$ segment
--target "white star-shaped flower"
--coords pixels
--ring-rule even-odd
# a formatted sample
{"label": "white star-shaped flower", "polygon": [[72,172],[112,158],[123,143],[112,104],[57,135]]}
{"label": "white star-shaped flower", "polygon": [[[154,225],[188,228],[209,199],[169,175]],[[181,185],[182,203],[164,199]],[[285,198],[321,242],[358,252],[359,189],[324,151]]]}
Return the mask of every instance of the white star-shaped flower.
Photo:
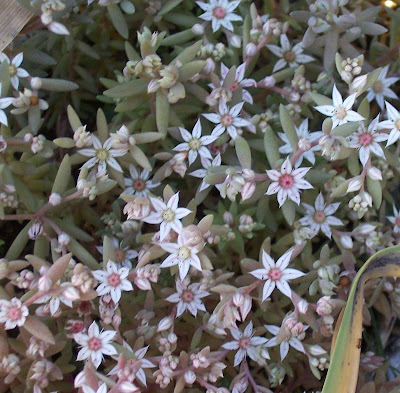
{"label": "white star-shaped flower", "polygon": [[359,156],[361,163],[365,166],[372,152],[379,157],[385,159],[384,152],[382,148],[379,144],[379,142],[386,141],[389,135],[382,133],[378,133],[377,131],[379,120],[379,114],[370,124],[367,129],[363,122],[357,131],[350,135],[349,140],[349,147],[359,149]]}
{"label": "white star-shaped flower", "polygon": [[247,355],[253,360],[259,362],[261,359],[256,350],[256,346],[265,345],[268,341],[267,339],[259,336],[253,336],[253,324],[251,320],[243,332],[237,328],[231,327],[230,330],[232,336],[234,340],[226,343],[221,346],[225,349],[232,350],[237,350],[234,359],[234,367],[238,366],[243,360]]}
{"label": "white star-shaped flower", "polygon": [[179,198],[179,191],[169,199],[167,203],[164,202],[159,199],[150,197],[151,203],[155,211],[146,217],[141,220],[145,222],[151,224],[160,224],[160,241],[164,240],[167,235],[173,230],[177,233],[180,233],[182,226],[181,219],[191,213],[191,210],[184,208],[178,208]]}
{"label": "white star-shaped flower", "polygon": [[129,273],[129,269],[125,267],[118,268],[117,264],[112,261],[108,261],[106,266],[106,270],[97,270],[93,272],[93,276],[101,283],[96,290],[99,296],[110,294],[111,298],[116,305],[121,297],[122,291],[130,291],[134,289],[131,283],[127,278]]}
{"label": "white star-shaped flower", "polygon": [[396,77],[386,77],[389,69],[389,65],[382,68],[382,70],[378,78],[374,83],[367,91],[367,98],[370,103],[374,99],[376,100],[380,108],[383,110],[384,108],[385,97],[394,99],[398,99],[398,97],[389,87],[400,79],[400,78]]}
{"label": "white star-shaped flower", "polygon": [[276,63],[273,69],[273,73],[284,68],[287,64],[291,67],[296,67],[300,64],[307,63],[315,60],[313,57],[303,54],[303,48],[301,43],[296,44],[292,47],[290,43],[286,34],[280,34],[280,41],[281,47],[274,45],[267,45],[267,48],[278,57],[280,58]]}
{"label": "white star-shaped flower", "polygon": [[59,288],[54,288],[51,294],[45,295],[38,299],[35,303],[39,304],[48,303],[49,305],[50,312],[52,316],[59,310],[61,303],[71,308],[73,307],[72,301],[64,295],[65,290],[71,285],[67,283],[63,283],[57,287]]}
{"label": "white star-shaped flower", "polygon": [[[246,64],[242,63],[237,67],[236,71],[235,80],[232,85],[230,89],[232,93],[240,87],[242,88],[242,97],[243,101],[253,104],[253,98],[249,92],[244,88],[251,87],[255,87],[258,85],[254,79],[244,79],[246,68]],[[220,86],[224,86],[225,79],[228,74],[230,69],[221,62],[221,76],[222,80],[220,82]],[[208,85],[213,89],[218,88],[212,83]]]}
{"label": "white star-shaped flower", "polygon": [[211,21],[213,33],[217,31],[222,27],[223,27],[230,31],[233,31],[232,21],[242,21],[242,17],[238,15],[233,12],[240,4],[240,0],[231,1],[227,0],[210,0],[209,3],[201,2],[196,0],[196,4],[205,12],[199,17],[202,19],[207,21]]}
{"label": "white star-shaped flower", "polygon": [[18,90],[19,84],[19,78],[25,78],[29,76],[29,73],[24,69],[20,67],[23,61],[23,54],[22,52],[18,54],[10,61],[10,59],[7,55],[3,54],[0,58],[1,62],[5,61],[9,64],[10,80],[11,84],[15,90]]}
{"label": "white star-shaped flower", "polygon": [[264,268],[252,271],[249,273],[258,279],[265,281],[263,292],[262,301],[268,298],[276,287],[285,295],[291,298],[291,290],[288,281],[298,278],[306,274],[296,269],[288,268],[293,250],[293,248],[284,254],[275,262],[268,253],[263,250],[262,261]]}
{"label": "white star-shaped flower", "polygon": [[314,187],[311,184],[303,178],[311,167],[297,168],[294,171],[288,157],[281,166],[280,171],[276,170],[266,170],[268,176],[272,182],[269,187],[266,193],[268,195],[277,194],[277,198],[280,208],[288,197],[290,199],[299,205],[300,201],[300,189],[310,189]]}
{"label": "white star-shaped flower", "polygon": [[130,164],[129,169],[130,174],[131,178],[124,178],[126,188],[123,193],[129,194],[133,194],[138,196],[143,197],[147,196],[152,189],[160,185],[160,183],[154,183],[150,180],[148,180],[150,176],[150,170],[144,169],[140,172],[136,169],[134,165]]}
{"label": "white star-shaped flower", "polygon": [[[222,161],[221,159],[221,155],[219,154],[210,162],[211,161],[206,161],[202,163],[204,168],[199,169],[192,172],[189,174],[192,176],[202,179],[202,181],[199,188],[199,191],[202,191],[206,189],[211,186],[211,184],[205,183],[204,180],[205,176],[207,176],[207,169],[211,167],[215,167],[220,166]],[[221,184],[216,184],[215,186],[219,191],[221,187]]]}
{"label": "white star-shaped flower", "polygon": [[189,166],[194,162],[199,154],[203,163],[204,160],[211,160],[212,157],[210,152],[206,146],[210,144],[216,140],[219,136],[213,135],[201,136],[202,131],[200,119],[196,122],[191,135],[185,128],[179,127],[181,135],[185,142],[178,144],[173,150],[181,152],[184,151],[189,151],[188,156]]}
{"label": "white star-shaped flower", "polygon": [[252,125],[248,120],[242,119],[239,115],[242,109],[244,102],[237,104],[229,109],[224,101],[220,99],[219,104],[218,113],[203,114],[203,116],[213,123],[217,125],[212,132],[211,136],[221,136],[226,130],[233,140],[238,136],[237,128],[244,127]]}
{"label": "white star-shaped flower", "polygon": [[399,212],[393,204],[393,212],[394,216],[389,216],[387,217],[389,221],[393,224],[394,224],[393,232],[396,233],[400,233],[400,209]]}
{"label": "white star-shaped flower", "polygon": [[180,278],[182,282],[187,274],[191,265],[197,270],[202,271],[201,262],[197,254],[200,250],[196,247],[193,247],[185,243],[183,236],[182,237],[180,233],[177,240],[177,243],[160,243],[159,245],[165,250],[171,254],[171,255],[166,258],[160,266],[161,268],[165,268],[173,266],[178,265]]}
{"label": "white star-shaped flower", "polygon": [[94,321],[88,329],[88,334],[80,333],[74,335],[74,340],[82,347],[77,356],[77,360],[79,361],[91,358],[94,366],[98,368],[101,363],[103,359],[103,355],[109,355],[109,356],[117,354],[116,349],[111,344],[116,332],[112,330],[105,330],[100,332],[98,325]]}
{"label": "white star-shaped flower", "polygon": [[173,294],[166,298],[166,300],[173,303],[177,303],[177,308],[176,319],[181,315],[187,310],[196,318],[198,310],[206,312],[206,309],[201,299],[209,295],[209,292],[200,289],[200,283],[195,283],[188,285],[181,281],[177,280],[176,283],[176,288],[177,292]]}
{"label": "white star-shaped flower", "polygon": [[97,164],[100,172],[102,171],[106,172],[107,168],[107,165],[111,167],[119,172],[123,172],[122,168],[114,157],[119,157],[125,155],[127,151],[120,151],[116,149],[112,149],[113,142],[113,138],[111,137],[106,140],[103,146],[100,140],[96,136],[92,135],[93,148],[80,149],[78,152],[80,154],[87,157],[92,157],[82,166],[84,167],[91,168]]}
{"label": "white star-shaped flower", "polygon": [[[316,141],[320,139],[324,132],[320,131],[310,133],[308,127],[308,119],[306,119],[298,126],[300,127],[295,126],[296,132],[299,139],[299,144],[304,142],[311,144]],[[317,145],[310,147],[310,149],[301,154],[301,155],[295,164],[295,168],[297,168],[302,164],[303,158],[310,162],[311,164],[315,165],[315,156],[314,152],[321,150],[321,148],[318,143]],[[289,154],[293,153],[293,149],[286,134],[284,133],[277,133],[281,139],[285,144],[279,147],[279,152],[283,154]]]}
{"label": "white star-shaped flower", "polygon": [[270,339],[266,345],[266,347],[272,347],[278,345],[280,345],[280,353],[281,361],[283,361],[288,353],[290,346],[300,352],[305,353],[305,350],[303,345],[299,339],[295,337],[291,336],[290,339],[282,341],[278,344],[276,335],[278,334],[280,329],[278,326],[270,325],[264,325],[267,330],[272,334],[276,336]]}
{"label": "white star-shaped flower", "polygon": [[331,231],[330,226],[337,226],[344,225],[342,221],[337,218],[332,216],[337,210],[340,204],[341,203],[334,203],[326,206],[321,192],[317,197],[315,201],[315,207],[305,203],[302,203],[307,212],[306,216],[300,219],[299,221],[302,225],[310,228],[314,237],[320,230],[329,238],[331,238]]}
{"label": "white star-shaped flower", "polygon": [[349,96],[343,101],[342,97],[339,91],[337,90],[336,85],[334,85],[332,94],[333,104],[331,105],[324,105],[314,107],[321,113],[332,118],[333,123],[332,128],[339,126],[348,122],[360,121],[365,119],[359,114],[351,109],[355,101],[356,97],[356,93]]}
{"label": "white star-shaped flower", "polygon": [[391,145],[398,141],[400,137],[400,114],[397,110],[393,105],[386,101],[385,104],[386,104],[387,114],[388,120],[383,121],[378,124],[378,129],[389,129],[390,133],[387,140],[387,146]]}
{"label": "white star-shaped flower", "polygon": [[[116,263],[122,267],[125,267],[131,270],[132,266],[131,260],[138,257],[138,252],[132,249],[128,246],[124,245],[116,237],[111,237],[111,241],[114,248],[114,258]],[[103,246],[96,246],[96,248],[103,256]]]}

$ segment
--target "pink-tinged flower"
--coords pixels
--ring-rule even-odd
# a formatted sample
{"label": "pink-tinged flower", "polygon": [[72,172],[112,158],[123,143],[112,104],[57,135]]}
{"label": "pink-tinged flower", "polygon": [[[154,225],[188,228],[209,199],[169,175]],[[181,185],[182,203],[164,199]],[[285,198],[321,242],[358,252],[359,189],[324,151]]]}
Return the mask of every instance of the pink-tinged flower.
{"label": "pink-tinged flower", "polygon": [[102,270],[98,270],[93,272],[93,276],[101,283],[96,290],[100,297],[109,293],[114,303],[118,303],[121,297],[122,291],[130,291],[134,289],[131,283],[127,278],[129,273],[129,269],[125,267],[118,268],[118,265],[112,261],[108,261],[106,267],[106,271]]}
{"label": "pink-tinged flower", "polygon": [[10,58],[6,55],[2,54],[1,58],[1,62],[6,61],[9,65],[10,80],[11,84],[15,90],[18,90],[19,84],[19,78],[25,78],[29,76],[29,73],[24,69],[20,67],[23,61],[23,53],[18,53],[10,62]]}
{"label": "pink-tinged flower", "polygon": [[[251,94],[244,88],[249,87],[255,87],[258,85],[254,79],[244,79],[246,68],[245,62],[243,63],[237,67],[236,72],[235,80],[232,85],[230,89],[232,93],[240,87],[242,88],[242,97],[243,101],[253,104],[253,98]],[[229,68],[222,63],[221,64],[221,76],[222,80],[220,81],[220,85],[223,86],[226,78],[229,72]],[[210,88],[215,89],[218,87],[212,83],[208,85]]]}
{"label": "pink-tinged flower", "polygon": [[291,336],[287,339],[282,341],[279,343],[276,336],[281,329],[277,326],[271,325],[264,325],[269,332],[275,336],[271,340],[270,338],[265,347],[272,347],[280,344],[280,353],[281,361],[283,361],[288,353],[290,346],[300,352],[305,353],[305,350],[303,345],[299,339],[295,337]]}
{"label": "pink-tinged flower", "polygon": [[310,189],[314,187],[311,184],[303,178],[311,168],[309,167],[300,168],[293,170],[293,169],[288,157],[281,166],[280,171],[276,170],[266,170],[268,176],[272,181],[266,193],[268,195],[278,194],[277,198],[280,208],[288,198],[300,205],[300,189]]}
{"label": "pink-tinged flower", "polygon": [[113,142],[113,138],[111,137],[106,140],[103,145],[100,140],[96,136],[92,135],[93,148],[79,149],[78,153],[86,157],[91,157],[82,167],[93,168],[97,163],[99,172],[107,172],[107,165],[119,172],[123,172],[121,167],[114,157],[119,157],[125,155],[127,151],[116,150],[118,149],[112,149]]}
{"label": "pink-tinged flower", "polygon": [[321,113],[332,118],[333,123],[332,128],[344,124],[348,122],[360,121],[365,119],[359,114],[351,109],[355,101],[356,93],[351,95],[343,101],[342,97],[339,91],[337,90],[336,85],[334,85],[332,94],[333,104],[331,105],[324,105],[314,107]]}
{"label": "pink-tinged flower", "polygon": [[281,47],[274,45],[267,45],[267,48],[278,57],[280,58],[276,63],[273,69],[273,73],[289,65],[291,67],[296,67],[300,64],[307,63],[315,60],[313,57],[303,54],[303,47],[301,43],[296,44],[292,47],[286,35],[287,34],[280,34],[280,41]]}
{"label": "pink-tinged flower", "polygon": [[191,210],[184,208],[178,208],[179,198],[179,192],[178,192],[172,196],[167,203],[164,202],[156,198],[150,198],[151,203],[155,211],[148,216],[141,220],[145,222],[151,224],[160,224],[160,241],[163,241],[172,229],[177,233],[181,232],[182,226],[181,219],[191,213]]}
{"label": "pink-tinged flower", "polygon": [[131,178],[124,178],[126,188],[123,193],[127,194],[131,194],[143,197],[146,197],[152,189],[160,185],[160,183],[154,183],[150,180],[148,180],[150,176],[150,171],[146,169],[140,172],[130,163],[129,170]]}
{"label": "pink-tinged flower", "polygon": [[213,123],[217,125],[212,132],[212,136],[218,136],[222,135],[226,130],[233,140],[237,137],[238,133],[237,128],[249,126],[252,124],[248,120],[242,119],[239,115],[242,109],[244,102],[239,103],[229,109],[224,101],[220,99],[219,104],[218,113],[203,114],[204,117]]}
{"label": "pink-tinged flower", "polygon": [[[202,181],[199,188],[199,191],[202,191],[206,189],[212,185],[207,183],[206,182],[205,184],[204,179],[207,175],[207,169],[213,167],[220,166],[222,161],[221,159],[221,155],[219,153],[211,162],[209,161],[202,162],[204,168],[199,169],[192,172],[189,174],[192,176],[202,179]],[[219,191],[221,187],[221,184],[216,184],[215,186]]]}
{"label": "pink-tinged flower", "polygon": [[341,203],[334,203],[326,206],[321,192],[317,197],[315,201],[315,207],[305,203],[302,203],[307,212],[306,216],[300,219],[299,221],[301,225],[309,227],[313,233],[314,237],[320,230],[329,238],[331,238],[331,230],[330,226],[339,226],[344,225],[342,221],[337,218],[332,216],[337,210],[340,204]]}
{"label": "pink-tinged flower", "polygon": [[196,4],[205,12],[199,17],[206,21],[211,21],[212,28],[213,32],[217,31],[222,27],[230,31],[233,31],[232,21],[242,21],[242,17],[238,15],[233,12],[240,4],[240,0],[231,1],[227,0],[210,0],[209,3],[199,2],[201,1],[196,1]]}
{"label": "pink-tinged flower", "polygon": [[82,347],[79,352],[77,356],[78,361],[84,360],[90,358],[97,369],[101,363],[103,359],[103,355],[107,355],[109,356],[117,354],[116,349],[110,343],[113,339],[116,333],[115,331],[109,330],[104,330],[100,332],[98,325],[94,321],[88,329],[88,334],[80,333],[74,335],[74,340]]}
{"label": "pink-tinged flower", "polygon": [[265,345],[268,341],[267,339],[259,336],[253,336],[253,324],[251,320],[243,332],[236,328],[230,328],[231,335],[235,340],[226,343],[221,346],[225,349],[232,350],[237,350],[234,359],[234,367],[238,366],[247,355],[253,360],[259,362],[261,361],[261,357],[256,350],[256,346]]}
{"label": "pink-tinged flower", "polygon": [[109,373],[109,375],[118,375],[122,370],[123,375],[129,375],[129,380],[133,383],[133,378],[137,378],[144,386],[147,386],[146,375],[144,370],[150,368],[156,367],[157,366],[143,356],[147,355],[146,354],[149,346],[144,347],[139,349],[135,351],[124,341],[122,346],[132,353],[131,357],[127,358],[121,371],[120,365],[116,365]]}
{"label": "pink-tinged flower", "polygon": [[352,134],[349,138],[349,147],[359,149],[359,156],[361,163],[365,166],[372,152],[379,157],[386,159],[382,148],[378,142],[386,141],[388,137],[387,134],[377,132],[378,122],[379,124],[379,114],[370,124],[367,129],[362,122],[357,131]]}
{"label": "pink-tinged flower", "polygon": [[265,281],[263,292],[262,301],[268,298],[276,287],[285,295],[291,298],[291,291],[288,281],[298,278],[306,274],[296,269],[288,268],[293,250],[293,248],[284,254],[275,262],[268,253],[263,250],[262,261],[264,268],[252,271],[249,273],[258,279]]}
{"label": "pink-tinged flower", "polygon": [[83,393],[107,393],[107,387],[105,383],[103,383],[96,391],[89,386],[87,385],[83,385],[82,387]]}
{"label": "pink-tinged flower", "polygon": [[184,151],[189,151],[188,156],[189,166],[194,162],[199,154],[202,162],[212,159],[211,153],[206,146],[210,144],[215,141],[219,137],[210,135],[205,136],[201,136],[202,131],[200,119],[196,122],[191,135],[185,128],[179,127],[181,135],[185,142],[182,143],[176,146],[173,150],[181,152]]}
{"label": "pink-tinged flower", "polygon": [[393,224],[394,224],[393,232],[396,233],[400,233],[400,209],[399,212],[393,204],[393,212],[394,216],[391,216],[387,217],[389,221]]}
{"label": "pink-tinged flower", "polygon": [[184,283],[178,280],[176,282],[176,287],[177,293],[175,293],[166,298],[166,300],[173,303],[177,303],[177,312],[176,316],[177,318],[181,315],[187,310],[194,316],[197,317],[197,310],[206,311],[206,309],[201,299],[209,295],[209,292],[200,289],[200,283],[193,283],[188,286]]}
{"label": "pink-tinged flower", "polygon": [[3,323],[6,330],[13,329],[17,326],[22,326],[25,322],[26,318],[29,314],[28,308],[22,304],[20,300],[16,298],[12,298],[11,301],[4,299],[0,299],[0,323]]}
{"label": "pink-tinged flower", "polygon": [[[310,162],[311,164],[315,165],[315,152],[321,150],[321,146],[318,144],[311,147],[311,144],[319,140],[323,136],[323,132],[319,131],[310,133],[308,126],[308,119],[305,119],[297,128],[295,125],[296,132],[299,139],[299,145],[307,145],[308,149],[302,153],[294,165],[296,169],[302,164],[303,158]],[[279,152],[283,154],[289,154],[293,153],[293,149],[286,134],[284,133],[277,133],[281,139],[285,144],[279,147]]]}
{"label": "pink-tinged flower", "polygon": [[[398,141],[400,137],[400,113],[389,102],[385,102],[386,106],[388,120],[383,121],[378,124],[378,129],[389,129],[390,133],[387,140],[387,146],[391,145]],[[1,104],[1,98],[0,101]]]}
{"label": "pink-tinged flower", "polygon": [[389,65],[386,65],[382,70],[378,78],[374,83],[367,91],[367,95],[366,97],[370,103],[374,98],[383,111],[384,107],[385,97],[394,99],[398,100],[398,96],[389,87],[400,79],[400,78],[396,77],[386,77],[389,69]]}
{"label": "pink-tinged flower", "polygon": [[200,251],[198,247],[194,247],[189,245],[185,243],[183,237],[180,232],[176,243],[161,243],[158,245],[171,254],[164,260],[160,266],[160,268],[165,268],[173,266],[178,265],[180,278],[182,282],[187,274],[189,270],[190,266],[192,266],[198,270],[202,272],[201,262],[197,254]]}
{"label": "pink-tinged flower", "polygon": [[66,297],[64,293],[70,287],[70,283],[63,283],[56,289],[50,294],[45,295],[38,299],[35,303],[40,304],[48,303],[49,305],[50,312],[52,316],[58,312],[60,307],[62,303],[68,307],[72,308],[73,306],[71,299]]}

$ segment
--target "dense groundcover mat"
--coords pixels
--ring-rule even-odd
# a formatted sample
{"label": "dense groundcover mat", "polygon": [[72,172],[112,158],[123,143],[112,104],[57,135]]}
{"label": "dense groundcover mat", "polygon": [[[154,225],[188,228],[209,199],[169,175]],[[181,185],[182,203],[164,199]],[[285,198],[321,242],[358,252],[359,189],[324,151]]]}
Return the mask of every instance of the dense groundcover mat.
{"label": "dense groundcover mat", "polygon": [[398,365],[389,360],[400,332],[396,317],[400,314],[399,250],[385,248],[400,244],[400,125],[399,86],[400,12],[396,1],[373,2],[357,0],[280,1],[216,0],[10,0],[0,6],[0,316],[0,393],[137,393],[251,393],[353,393],[398,392]]}

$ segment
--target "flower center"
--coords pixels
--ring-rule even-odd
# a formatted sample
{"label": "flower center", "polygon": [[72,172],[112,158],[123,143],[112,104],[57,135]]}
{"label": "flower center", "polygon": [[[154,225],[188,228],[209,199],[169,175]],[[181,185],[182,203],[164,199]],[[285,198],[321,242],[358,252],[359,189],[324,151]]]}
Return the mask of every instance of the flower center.
{"label": "flower center", "polygon": [[146,183],[141,179],[137,179],[136,181],[135,179],[134,186],[135,190],[139,191],[143,191],[145,189],[146,185]]}
{"label": "flower center", "polygon": [[233,119],[231,115],[227,114],[221,117],[221,124],[226,127],[227,127],[231,125],[232,125],[233,121]]}
{"label": "flower center", "polygon": [[16,66],[12,64],[9,66],[9,70],[10,76],[14,76],[17,72],[17,67],[14,67]]}
{"label": "flower center", "polygon": [[362,146],[366,146],[370,145],[373,140],[372,134],[367,132],[360,135],[362,136],[359,137],[359,141]]}
{"label": "flower center", "polygon": [[32,97],[29,97],[30,103],[30,105],[34,106],[38,104],[39,100],[38,97],[34,96],[30,96]]}
{"label": "flower center", "polygon": [[294,61],[296,56],[295,57],[295,53],[291,51],[286,51],[288,52],[285,52],[283,56],[286,61],[289,62],[289,63]]}
{"label": "flower center", "polygon": [[125,260],[126,254],[126,252],[122,249],[118,249],[116,250],[115,251],[115,259],[117,263],[121,263]]}
{"label": "flower center", "polygon": [[325,212],[320,211],[316,211],[314,215],[314,221],[318,223],[322,223],[324,222],[326,217],[324,213]]}
{"label": "flower center", "polygon": [[193,301],[194,296],[192,291],[190,290],[183,290],[181,296],[182,301],[185,302],[189,303]]}
{"label": "flower center", "polygon": [[22,315],[20,308],[16,307],[11,307],[8,311],[8,315],[9,319],[16,321],[20,319]]}
{"label": "flower center", "polygon": [[116,273],[112,273],[108,278],[108,284],[111,286],[116,287],[120,285],[121,281],[120,276]]}
{"label": "flower center", "polygon": [[251,344],[250,339],[246,337],[247,338],[241,338],[238,342],[239,346],[241,349],[245,349],[249,348]]}
{"label": "flower center", "polygon": [[273,281],[275,281],[279,280],[282,274],[279,268],[271,268],[268,274],[269,278]]}
{"label": "flower center", "polygon": [[230,90],[233,92],[237,90],[239,86],[239,83],[236,81],[235,81],[232,86]]}
{"label": "flower center", "polygon": [[175,215],[174,211],[168,208],[169,209],[164,210],[162,214],[162,217],[163,221],[168,222],[170,222],[174,220],[175,219]]}
{"label": "flower center", "polygon": [[373,85],[373,91],[376,93],[381,93],[383,91],[384,87],[381,81],[377,80],[379,81],[376,81]]}
{"label": "flower center", "polygon": [[201,146],[201,141],[200,143],[199,139],[195,138],[191,140],[190,140],[189,144],[189,148],[192,150],[199,150]]}
{"label": "flower center", "polygon": [[290,174],[285,174],[280,177],[279,182],[280,186],[284,188],[290,188],[293,186],[294,182],[293,176]]}
{"label": "flower center", "polygon": [[218,19],[222,19],[224,18],[226,14],[226,10],[224,8],[220,7],[215,7],[213,10],[213,16]]}
{"label": "flower center", "polygon": [[95,337],[89,339],[87,344],[89,349],[93,351],[98,351],[102,346],[101,340],[99,338]]}
{"label": "flower center", "polygon": [[345,108],[341,106],[337,108],[336,112],[336,116],[339,120],[343,120],[347,115],[347,112]]}
{"label": "flower center", "polygon": [[109,150],[103,149],[105,148],[101,148],[97,150],[96,155],[98,159],[98,160],[103,161],[107,161],[105,160],[109,159],[110,155],[108,151]]}
{"label": "flower center", "polygon": [[399,217],[395,219],[395,225],[399,227],[400,227],[400,217]]}
{"label": "flower center", "polygon": [[188,247],[184,246],[182,247],[180,247],[178,252],[178,256],[180,260],[185,260],[189,258],[191,254],[190,249]]}

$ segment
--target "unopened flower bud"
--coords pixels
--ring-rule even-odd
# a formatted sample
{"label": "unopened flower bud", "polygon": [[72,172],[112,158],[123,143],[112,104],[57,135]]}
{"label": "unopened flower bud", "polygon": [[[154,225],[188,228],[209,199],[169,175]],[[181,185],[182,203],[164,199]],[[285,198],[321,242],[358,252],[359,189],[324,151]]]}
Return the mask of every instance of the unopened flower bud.
{"label": "unopened flower bud", "polygon": [[78,290],[74,287],[73,286],[69,286],[63,293],[64,296],[68,299],[72,301],[75,301],[79,299],[80,298],[80,294]]}
{"label": "unopened flower bud", "polygon": [[215,69],[215,63],[212,58],[207,58],[206,63],[206,65],[203,70],[205,74],[211,74]]}
{"label": "unopened flower bud", "polygon": [[39,291],[44,292],[45,292],[49,291],[53,284],[52,279],[46,276],[42,276],[38,281],[38,287]]}
{"label": "unopened flower bud", "polygon": [[376,167],[370,167],[368,170],[368,176],[373,180],[382,180],[382,172]]}
{"label": "unopened flower bud", "polygon": [[349,182],[347,190],[347,193],[356,191],[360,190],[361,186],[364,184],[359,176],[354,178]]}
{"label": "unopened flower bud", "polygon": [[237,292],[233,295],[232,300],[232,302],[236,307],[240,307],[244,302],[245,300],[244,296],[239,292]]}
{"label": "unopened flower bud", "polygon": [[272,87],[275,86],[276,82],[275,78],[271,76],[268,76],[263,79],[263,85],[268,88],[268,87]]}
{"label": "unopened flower bud", "polygon": [[257,49],[255,44],[253,43],[249,43],[246,45],[245,52],[247,56],[253,56],[257,53]]}
{"label": "unopened flower bud", "polygon": [[49,198],[49,204],[51,204],[53,206],[59,205],[61,203],[62,197],[57,193],[52,193]]}
{"label": "unopened flower bud", "polygon": [[198,35],[203,35],[204,33],[204,29],[203,25],[199,24],[194,24],[191,29],[193,33],[193,34]]}
{"label": "unopened flower bud", "polygon": [[308,303],[306,300],[303,299],[298,302],[297,307],[298,311],[302,314],[306,314],[307,313],[309,304]]}
{"label": "unopened flower bud", "polygon": [[232,46],[236,48],[240,48],[241,46],[241,38],[237,35],[232,35],[230,38],[230,42]]}
{"label": "unopened flower bud", "polygon": [[31,240],[36,240],[43,232],[43,224],[39,221],[34,222],[28,231],[28,235]]}
{"label": "unopened flower bud", "polygon": [[165,318],[161,319],[159,323],[158,322],[157,331],[159,332],[167,330],[173,325],[173,318],[170,316],[166,317],[163,317]]}
{"label": "unopened flower bud", "polygon": [[340,238],[341,243],[344,248],[348,249],[352,249],[353,247],[353,242],[351,237],[347,235],[342,235]]}
{"label": "unopened flower bud", "polygon": [[38,77],[32,77],[31,81],[30,82],[31,88],[34,90],[39,90],[42,86],[42,82],[40,78]]}
{"label": "unopened flower bud", "polygon": [[191,370],[187,370],[184,375],[184,379],[187,384],[191,385],[195,382],[196,378],[196,374]]}

